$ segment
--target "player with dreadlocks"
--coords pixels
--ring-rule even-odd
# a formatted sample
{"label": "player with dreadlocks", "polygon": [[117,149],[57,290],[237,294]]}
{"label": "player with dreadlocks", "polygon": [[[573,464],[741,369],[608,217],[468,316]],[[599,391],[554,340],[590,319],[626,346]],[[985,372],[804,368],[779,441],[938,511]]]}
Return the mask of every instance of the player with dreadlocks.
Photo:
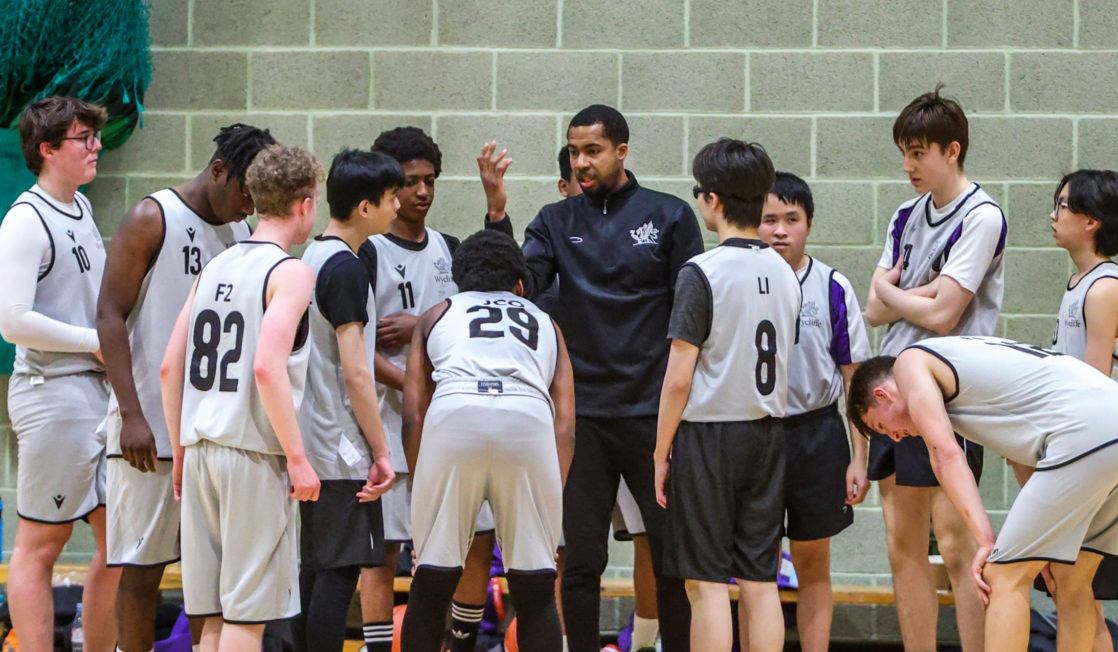
{"label": "player with dreadlocks", "polygon": [[268,131],[239,123],[222,128],[214,140],[218,147],[206,168],[193,179],[181,185],[150,194],[133,207],[111,240],[97,308],[97,327],[112,389],[108,419],[108,566],[123,566],[116,609],[120,651],[145,652],[153,647],[158,588],[166,564],[179,560],[180,504],[174,500],[171,481],[172,453],[161,402],[159,368],[176,318],[199,272],[210,259],[251,234],[243,219],[254,212],[254,202],[244,185],[246,170],[259,152],[275,142]]}

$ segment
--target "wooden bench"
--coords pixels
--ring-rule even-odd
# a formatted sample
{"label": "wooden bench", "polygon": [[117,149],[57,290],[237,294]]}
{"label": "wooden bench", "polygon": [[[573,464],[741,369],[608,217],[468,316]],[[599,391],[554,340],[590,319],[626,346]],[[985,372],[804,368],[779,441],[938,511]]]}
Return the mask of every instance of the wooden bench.
{"label": "wooden bench", "polygon": [[[834,584],[833,589],[835,604],[864,605],[890,605],[895,603],[895,597],[891,586],[876,586],[849,584]],[[632,580],[628,578],[603,578],[601,582],[601,596],[611,598],[630,597],[634,595]],[[160,586],[160,590],[182,590],[182,577],[180,564],[170,564],[165,571]],[[56,564],[55,575],[69,578],[76,583],[80,583],[84,578],[88,566],[80,564]],[[410,591],[412,577],[395,577],[394,590],[400,594]],[[937,594],[939,605],[952,605],[954,601],[950,591],[940,590]],[[797,602],[797,592],[793,590],[780,590],[781,602],[792,603]],[[7,585],[8,575],[8,564],[0,564],[0,584]],[[730,585],[730,595],[733,600],[738,598],[738,586]],[[506,583],[502,580],[501,585],[504,593],[508,591]]]}

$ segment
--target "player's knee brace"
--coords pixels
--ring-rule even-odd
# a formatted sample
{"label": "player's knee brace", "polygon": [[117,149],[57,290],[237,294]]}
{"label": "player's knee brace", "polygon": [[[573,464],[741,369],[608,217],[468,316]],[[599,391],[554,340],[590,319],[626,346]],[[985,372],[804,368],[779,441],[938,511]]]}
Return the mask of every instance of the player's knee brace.
{"label": "player's knee brace", "polygon": [[401,634],[401,652],[438,652],[442,642],[446,613],[462,571],[461,567],[450,568],[421,565],[416,570],[410,592]]}
{"label": "player's knee brace", "polygon": [[506,577],[512,599],[516,608],[518,623],[518,647],[526,652],[559,652],[562,648],[562,632],[555,603],[554,586],[556,575],[555,571],[508,571]]}

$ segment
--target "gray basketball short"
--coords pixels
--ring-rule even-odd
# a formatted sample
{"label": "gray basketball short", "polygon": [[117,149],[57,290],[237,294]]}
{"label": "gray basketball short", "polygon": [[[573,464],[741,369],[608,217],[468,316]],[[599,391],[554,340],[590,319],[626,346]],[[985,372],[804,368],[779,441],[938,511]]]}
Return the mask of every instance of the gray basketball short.
{"label": "gray basketball short", "polygon": [[[398,543],[412,540],[412,487],[413,483],[411,474],[398,473],[393,486],[380,498],[384,524],[384,533],[385,541]],[[488,533],[494,531],[494,520],[491,508],[487,502],[478,510],[474,533]]]}
{"label": "gray basketball short", "polygon": [[1081,549],[1118,556],[1118,472],[1118,442],[1059,467],[1035,471],[1023,487],[1010,509],[988,561],[999,563],[1040,560],[1074,563]]}
{"label": "gray basketball short", "polygon": [[289,496],[289,486],[285,458],[224,446],[205,440],[185,448],[182,499],[182,569],[185,610],[190,617],[220,616],[229,623],[252,624],[292,617],[300,612],[298,580],[298,542],[296,530],[296,501]]}
{"label": "gray basketball short", "polygon": [[612,523],[615,539],[621,541],[632,540],[633,536],[644,535],[646,531],[639,506],[622,477],[619,485],[617,499],[613,510]]}
{"label": "gray basketball short", "polygon": [[492,505],[497,537],[506,569],[523,570],[555,570],[555,555],[560,539],[562,515],[562,490],[552,413],[546,400],[534,397],[513,395],[451,394],[434,398],[427,413],[414,482],[412,510],[417,564],[445,567],[462,567],[474,532],[478,510],[485,499]]}
{"label": "gray basketball short", "polygon": [[[180,521],[180,503],[174,499],[172,480],[172,461],[158,461],[155,472],[141,473],[121,457],[113,457],[107,461],[107,560],[109,566],[151,566],[164,565],[180,559],[179,531]],[[114,420],[119,424],[119,420],[109,416],[110,428]]]}
{"label": "gray basketball short", "polygon": [[103,374],[80,373],[48,378],[15,373],[11,377],[8,394],[8,409],[18,448],[17,513],[21,518],[42,523],[66,523],[81,519],[105,504],[105,457],[106,433],[103,426],[107,409],[109,386]]}

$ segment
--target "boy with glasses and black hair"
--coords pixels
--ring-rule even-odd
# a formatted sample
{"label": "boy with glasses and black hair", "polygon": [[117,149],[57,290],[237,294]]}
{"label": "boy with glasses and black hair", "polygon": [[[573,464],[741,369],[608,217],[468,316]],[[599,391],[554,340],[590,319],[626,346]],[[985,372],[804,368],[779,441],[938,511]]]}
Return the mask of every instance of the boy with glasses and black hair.
{"label": "boy with glasses and black hair", "polygon": [[[1070,354],[1112,378],[1118,362],[1116,339],[1118,332],[1118,266],[1111,259],[1118,251],[1118,173],[1110,170],[1081,169],[1064,176],[1057,186],[1054,198],[1054,208],[1050,215],[1053,237],[1058,245],[1067,250],[1076,270],[1068,282],[1060,305],[1052,347],[1054,351]],[[1096,600],[1118,600],[1118,557],[1108,556],[1101,563],[1092,584]],[[1096,652],[1113,650],[1113,645],[1101,601],[1096,603],[1098,618],[1094,648]],[[1026,480],[1032,470],[1014,465],[1019,482]]]}
{"label": "boy with glasses and black hair", "polygon": [[17,198],[0,227],[0,335],[17,346],[7,405],[18,448],[17,511],[19,517],[7,586],[11,616],[24,650],[52,650],[54,614],[50,572],[79,519],[88,521],[96,546],[83,592],[83,623],[87,650],[110,652],[116,641],[113,613],[119,570],[106,568],[105,433],[100,426],[105,418],[109,393],[95,323],[96,304],[105,262],[105,249],[88,200],[77,189],[95,179],[101,146],[99,132],[107,117],[104,109],[75,98],[54,96],[35,101],[20,115],[19,126],[21,146],[28,169],[37,176],[37,183]]}
{"label": "boy with glasses and black hair", "polygon": [[788,363],[799,331],[800,286],[789,264],[758,237],[764,199],[773,185],[774,169],[761,145],[724,138],[701,149],[693,161],[694,190],[705,226],[718,233],[720,246],[690,259],[680,270],[668,333],[671,344],[660,402],[654,463],[657,501],[666,508],[664,575],[684,579],[691,607],[690,650],[729,652],[733,643],[728,585],[734,579],[740,587],[739,609],[740,639],[750,652],[777,652],[783,648],[784,624],[776,582],[781,557],[780,536],[784,510],[784,434],[782,422],[788,399]]}

